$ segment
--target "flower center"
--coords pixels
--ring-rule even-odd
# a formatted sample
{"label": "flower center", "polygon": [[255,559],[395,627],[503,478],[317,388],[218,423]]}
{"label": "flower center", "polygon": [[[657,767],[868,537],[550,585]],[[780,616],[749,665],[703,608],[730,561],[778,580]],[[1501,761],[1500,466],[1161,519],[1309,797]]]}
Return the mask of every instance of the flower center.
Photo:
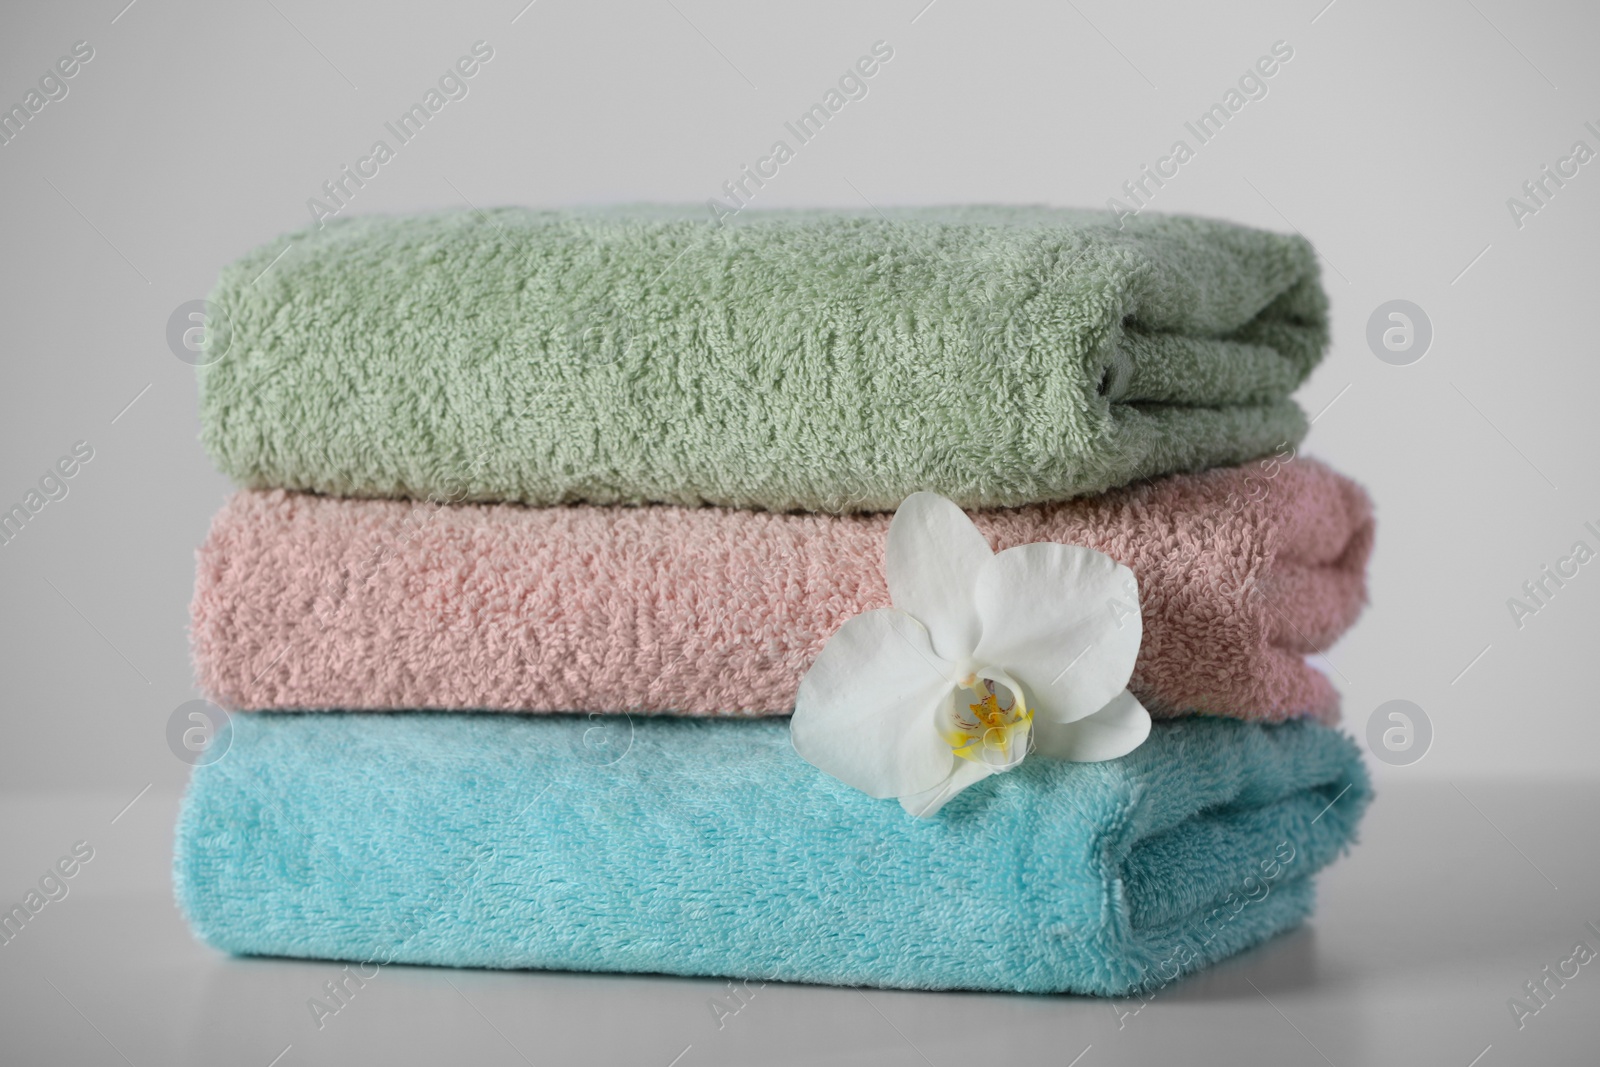
{"label": "flower center", "polygon": [[1011,769],[1026,755],[1033,713],[1027,706],[1020,686],[1002,672],[985,670],[971,675],[954,694],[941,735],[950,745],[956,756],[1002,769]]}

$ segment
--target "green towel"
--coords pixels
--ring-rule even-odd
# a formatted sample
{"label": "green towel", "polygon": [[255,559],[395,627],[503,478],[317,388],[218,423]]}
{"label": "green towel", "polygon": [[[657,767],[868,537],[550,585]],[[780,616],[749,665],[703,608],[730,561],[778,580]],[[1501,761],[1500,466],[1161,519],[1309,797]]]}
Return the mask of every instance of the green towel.
{"label": "green towel", "polygon": [[356,496],[488,501],[711,504],[779,510],[890,510],[914,490],[933,489],[968,507],[1011,506],[1093,493],[1148,476],[1244,461],[1301,438],[1305,418],[1288,396],[1315,366],[1327,342],[1326,304],[1313,251],[1305,240],[1196,218],[1139,216],[1119,230],[1110,214],[1042,208],[988,207],[850,212],[744,212],[719,225],[705,209],[640,207],[551,212],[522,209],[343,219],[266,245],[224,270],[211,300],[202,383],[202,438],[221,469],[243,484]]}

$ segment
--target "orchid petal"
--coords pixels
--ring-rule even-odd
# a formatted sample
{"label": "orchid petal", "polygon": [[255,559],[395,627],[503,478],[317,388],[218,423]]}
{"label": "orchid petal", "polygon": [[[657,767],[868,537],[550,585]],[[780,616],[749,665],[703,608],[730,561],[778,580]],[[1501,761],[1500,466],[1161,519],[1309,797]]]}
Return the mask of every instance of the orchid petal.
{"label": "orchid petal", "polygon": [[1034,755],[1076,762],[1097,762],[1118,758],[1131,752],[1145,741],[1151,729],[1151,720],[1147,711],[1131,692],[1124,690],[1097,713],[1069,723],[1034,721]]}
{"label": "orchid petal", "polygon": [[995,773],[1000,773],[1001,768],[970,760],[956,758],[947,778],[933,788],[901,797],[902,808],[910,814],[921,817],[931,817],[960,792]]}
{"label": "orchid petal", "polygon": [[979,574],[975,602],[983,631],[973,660],[1001,667],[1023,684],[1038,721],[1070,722],[1094,714],[1127,687],[1143,636],[1136,581],[1131,571],[1100,552],[1078,545],[1035,543],[1008,549],[992,557]]}
{"label": "orchid petal", "polygon": [[851,618],[829,639],[800,684],[791,724],[791,741],[800,756],[827,773],[875,798],[896,797],[933,788],[950,774],[952,756],[950,747],[939,735],[936,720],[952,689],[951,666],[933,651],[926,629],[913,617],[893,609],[879,609]]}
{"label": "orchid petal", "polygon": [[987,541],[957,504],[935,493],[919,492],[905,498],[890,524],[885,551],[885,572],[893,606],[915,617],[928,628],[934,650],[952,663],[961,664],[970,657],[981,635],[981,624],[973,600],[980,569],[994,557]]}

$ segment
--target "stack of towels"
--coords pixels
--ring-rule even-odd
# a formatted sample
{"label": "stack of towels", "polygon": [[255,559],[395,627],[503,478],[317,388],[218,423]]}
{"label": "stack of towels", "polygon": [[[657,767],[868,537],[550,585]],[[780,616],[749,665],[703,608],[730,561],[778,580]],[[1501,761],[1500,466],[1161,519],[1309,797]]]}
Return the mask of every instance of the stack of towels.
{"label": "stack of towels", "polygon": [[717,225],[688,208],[520,210],[338,220],[260,249],[225,270],[212,298],[201,381],[203,442],[238,485],[200,549],[191,641],[203,693],[233,714],[225,755],[196,768],[177,828],[176,893],[198,936],[227,952],[368,962],[663,973],[890,987],[1120,994],[1153,988],[1293,927],[1311,912],[1314,875],[1349,845],[1370,793],[1356,746],[1336,729],[1339,694],[1308,661],[1351,625],[1363,604],[1373,516],[1361,489],[1295,450],[1307,423],[1291,397],[1327,346],[1326,300],[1306,241],[1212,221],[1023,208],[745,213]]}

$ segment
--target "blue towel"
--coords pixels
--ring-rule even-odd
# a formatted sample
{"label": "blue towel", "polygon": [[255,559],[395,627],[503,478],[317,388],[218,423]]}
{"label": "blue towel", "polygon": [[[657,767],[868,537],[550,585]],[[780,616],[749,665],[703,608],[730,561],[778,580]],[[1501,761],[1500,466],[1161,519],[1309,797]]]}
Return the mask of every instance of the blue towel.
{"label": "blue towel", "polygon": [[1310,721],[1269,726],[1203,717],[1156,723],[1147,743],[1122,760],[1084,765],[1035,758],[966,790],[932,820],[909,817],[897,802],[872,800],[814,769],[792,751],[786,721],[508,715],[255,713],[234,717],[226,756],[195,771],[177,827],[175,878],[178,901],[200,938],[229,953],[458,966],[667,973],[885,987],[1119,994],[1157,986],[1297,925],[1312,908],[1312,875],[1347,846],[1370,795],[1355,744]]}

